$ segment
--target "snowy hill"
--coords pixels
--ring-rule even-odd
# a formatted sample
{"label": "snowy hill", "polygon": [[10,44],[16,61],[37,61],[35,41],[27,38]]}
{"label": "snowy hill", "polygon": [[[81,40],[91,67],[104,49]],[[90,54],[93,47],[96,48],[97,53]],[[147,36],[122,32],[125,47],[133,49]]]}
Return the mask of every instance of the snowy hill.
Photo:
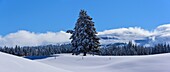
{"label": "snowy hill", "polygon": [[15,56],[3,53],[0,52],[0,59],[1,57],[0,64],[0,71],[3,72],[81,72],[79,71],[84,72],[170,72],[170,68],[169,70],[170,64],[170,54],[164,54],[145,56],[94,56],[88,55],[87,57],[77,56],[73,56],[70,54],[59,54],[55,57],[57,58],[51,57],[45,59],[35,60],[30,60]]}
{"label": "snowy hill", "polygon": [[44,64],[34,61],[29,60],[19,57],[7,54],[0,52],[0,59],[1,57],[0,62],[0,72],[71,72],[66,70],[65,70],[58,68],[54,67]]}
{"label": "snowy hill", "polygon": [[68,70],[75,72],[170,72],[170,54],[150,55],[152,56],[89,56],[89,54],[86,58],[85,56],[82,60],[82,56],[73,56],[70,54],[59,54],[56,59],[52,57],[52,58],[43,59],[41,60],[37,60],[37,61],[53,66],[57,68],[60,68]]}

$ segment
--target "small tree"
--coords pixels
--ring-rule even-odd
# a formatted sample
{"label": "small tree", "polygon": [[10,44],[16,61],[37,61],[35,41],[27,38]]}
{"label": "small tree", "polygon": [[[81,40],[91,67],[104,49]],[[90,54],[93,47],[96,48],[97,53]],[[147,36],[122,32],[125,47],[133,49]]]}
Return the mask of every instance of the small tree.
{"label": "small tree", "polygon": [[81,53],[81,52],[85,53],[82,55],[86,56],[86,53],[91,51],[93,52],[97,51],[100,43],[99,44],[99,39],[96,34],[97,34],[96,30],[94,26],[94,22],[93,22],[91,17],[87,15],[86,11],[82,10],[81,10],[79,14],[79,17],[75,26],[74,30],[68,30],[67,33],[71,33],[72,34],[70,38],[71,40],[72,38],[71,43],[73,48],[74,48],[72,52],[73,52],[73,56],[75,54],[77,55]]}

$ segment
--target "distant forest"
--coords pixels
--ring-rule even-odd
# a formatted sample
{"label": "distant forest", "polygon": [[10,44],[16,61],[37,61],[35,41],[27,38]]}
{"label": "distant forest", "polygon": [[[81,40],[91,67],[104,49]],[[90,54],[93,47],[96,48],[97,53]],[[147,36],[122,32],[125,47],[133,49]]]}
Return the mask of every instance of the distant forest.
{"label": "distant forest", "polygon": [[[88,54],[92,54],[104,56],[119,56],[136,55],[150,55],[154,54],[169,53],[170,51],[170,45],[168,44],[158,44],[153,47],[146,47],[133,44],[131,43],[133,42],[129,42],[129,43],[125,45],[120,45],[122,46],[118,45],[110,44],[111,45],[102,46],[97,50],[99,51],[92,52],[88,52]],[[28,47],[30,46],[24,47],[17,46],[13,47],[0,47],[0,51],[3,52],[14,55],[19,56],[50,56],[54,54],[68,53],[72,53],[73,49],[71,45],[72,44],[59,44],[57,45],[52,45],[40,46],[36,46]]]}

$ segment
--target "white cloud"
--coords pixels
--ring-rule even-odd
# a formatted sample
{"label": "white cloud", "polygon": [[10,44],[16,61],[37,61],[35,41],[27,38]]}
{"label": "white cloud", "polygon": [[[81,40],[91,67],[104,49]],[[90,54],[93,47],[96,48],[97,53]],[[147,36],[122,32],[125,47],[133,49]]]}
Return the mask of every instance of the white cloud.
{"label": "white cloud", "polygon": [[111,37],[111,36],[115,38],[117,39],[100,40],[102,41],[99,41],[103,44],[113,43],[118,42],[126,42],[136,40],[143,40],[143,42],[145,42],[148,46],[148,44],[151,45],[159,43],[169,43],[170,45],[170,24],[163,24],[165,25],[161,25],[157,27],[154,31],[150,31],[143,29],[139,27],[135,27],[123,28],[108,30],[102,31],[104,32],[99,32],[99,36]]}
{"label": "white cloud", "polygon": [[161,25],[156,28],[154,32],[153,36],[155,36],[155,42],[153,43],[166,43],[170,44],[170,24],[163,24],[165,25]]}
{"label": "white cloud", "polygon": [[127,28],[123,28],[108,30],[106,30],[102,32],[99,32],[99,36],[102,37],[113,37],[117,39],[102,39],[99,41],[103,44],[114,43],[120,42],[123,43],[135,40],[143,39],[147,37],[152,35],[152,32],[150,32],[139,27],[131,27]]}
{"label": "white cloud", "polygon": [[150,32],[139,27],[130,27],[128,28],[122,28],[109,30],[106,30],[102,32],[99,32],[99,35],[114,34],[120,34],[120,35],[124,34],[128,35],[126,34],[131,35],[133,34],[134,35],[147,36],[151,34]]}
{"label": "white cloud", "polygon": [[[106,30],[102,32],[100,32],[97,34],[101,37],[105,36],[106,37],[113,37],[116,39],[101,40],[99,41],[103,44],[119,42],[126,42],[136,40],[146,40],[150,41],[148,42],[149,44],[164,43],[169,43],[170,45],[170,24],[164,24],[166,25],[161,25],[156,28],[153,32],[143,29],[139,27],[120,28],[118,29]],[[21,30],[15,33],[11,33],[5,36],[0,36],[0,46],[13,46],[17,45],[24,46],[34,46],[41,45],[54,44],[61,43],[70,42],[69,38],[70,36],[70,34],[63,32],[65,31],[55,32],[37,33],[32,32],[24,30]]]}
{"label": "white cloud", "polygon": [[23,30],[21,30],[15,33],[11,33],[3,37],[1,35],[0,40],[0,46],[13,46],[17,45],[22,46],[34,46],[41,45],[54,44],[58,43],[69,42],[69,40],[70,34],[65,33],[64,31],[56,32],[39,33],[36,33]]}

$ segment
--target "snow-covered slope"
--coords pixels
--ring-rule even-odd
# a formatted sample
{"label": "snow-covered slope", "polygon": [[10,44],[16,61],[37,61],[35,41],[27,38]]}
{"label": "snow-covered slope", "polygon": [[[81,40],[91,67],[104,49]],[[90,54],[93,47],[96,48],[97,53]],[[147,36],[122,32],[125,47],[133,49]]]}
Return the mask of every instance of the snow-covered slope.
{"label": "snow-covered slope", "polygon": [[62,55],[58,55],[56,59],[52,57],[52,58],[43,59],[41,60],[37,60],[37,61],[53,66],[57,68],[60,68],[68,70],[75,72],[170,72],[170,54],[151,55],[149,56],[90,56],[84,57],[82,60],[82,56],[73,56],[70,54],[60,54]]}
{"label": "snow-covered slope", "polygon": [[0,72],[69,72],[71,71],[64,70],[60,68],[54,67],[44,64],[34,61],[29,60],[19,57],[7,54],[0,52]]}
{"label": "snow-covered slope", "polygon": [[30,60],[15,56],[3,53],[0,52],[0,59],[1,57],[0,64],[0,72],[170,72],[170,54],[164,54],[145,56],[93,56],[89,55],[85,57],[79,56],[73,56],[70,54],[60,54],[55,57],[57,58],[52,57],[44,59],[36,60]]}

